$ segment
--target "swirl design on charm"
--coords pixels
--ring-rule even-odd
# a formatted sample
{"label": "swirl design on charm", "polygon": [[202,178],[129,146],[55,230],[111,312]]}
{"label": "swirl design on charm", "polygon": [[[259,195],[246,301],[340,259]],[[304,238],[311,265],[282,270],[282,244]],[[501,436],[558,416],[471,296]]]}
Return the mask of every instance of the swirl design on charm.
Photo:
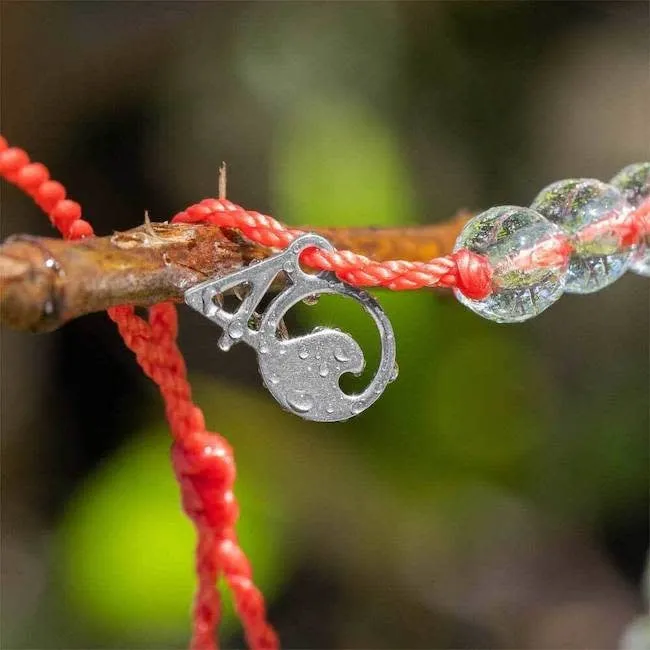
{"label": "swirl design on charm", "polygon": [[[260,372],[267,388],[285,409],[309,420],[329,422],[346,420],[362,412],[374,403],[397,374],[395,338],[390,322],[376,300],[366,292],[345,283],[329,272],[305,273],[299,263],[300,254],[307,248],[314,247],[324,250],[334,250],[331,244],[320,235],[306,234],[298,238],[284,251],[226,277],[203,282],[184,293],[186,303],[224,329],[218,346],[226,351],[241,340],[256,349]],[[337,294],[355,299],[370,314],[380,334],[381,356],[377,371],[366,389],[360,394],[347,394],[339,386],[340,377],[346,373],[360,374],[366,365],[363,352],[352,336],[337,329],[320,327],[305,335],[285,339],[278,337],[278,326],[287,311],[302,300],[308,300],[321,294]],[[273,281],[281,273],[286,279],[286,286],[270,303],[254,326],[255,311]],[[245,284],[249,290],[236,311],[231,313],[223,308],[221,298],[223,294]]]}

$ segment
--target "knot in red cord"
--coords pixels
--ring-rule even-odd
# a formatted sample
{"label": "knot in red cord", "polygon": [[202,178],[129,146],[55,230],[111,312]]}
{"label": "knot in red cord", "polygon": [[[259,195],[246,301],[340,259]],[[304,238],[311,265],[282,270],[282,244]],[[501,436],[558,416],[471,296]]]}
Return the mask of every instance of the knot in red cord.
{"label": "knot in red cord", "polygon": [[630,215],[630,231],[627,237],[623,243],[625,245],[630,245],[636,243],[640,240],[650,235],[650,197],[642,202]]}
{"label": "knot in red cord", "polygon": [[457,267],[457,289],[467,297],[474,300],[481,300],[490,295],[492,288],[492,270],[487,258],[477,254],[467,249],[461,249],[451,255]]}
{"label": "knot in red cord", "polygon": [[172,460],[177,479],[180,484],[184,509],[187,514],[197,525],[208,526],[215,530],[224,530],[234,526],[239,513],[232,489],[235,478],[235,465],[230,448],[222,438],[216,434],[202,431],[181,442],[175,442],[172,447]]}
{"label": "knot in red cord", "polygon": [[232,489],[235,478],[235,466],[231,450],[221,436],[203,431],[195,433],[185,440],[175,442],[172,447],[172,461],[176,475],[181,487],[183,508],[189,517],[199,526],[206,526],[217,531],[227,530],[234,525],[238,517],[238,509]]}
{"label": "knot in red cord", "polygon": [[[613,224],[612,231],[618,238],[621,247],[626,247],[634,246],[644,235],[643,212],[643,204],[635,210],[629,212],[625,219],[619,221]],[[650,201],[647,201],[648,205],[650,205]]]}

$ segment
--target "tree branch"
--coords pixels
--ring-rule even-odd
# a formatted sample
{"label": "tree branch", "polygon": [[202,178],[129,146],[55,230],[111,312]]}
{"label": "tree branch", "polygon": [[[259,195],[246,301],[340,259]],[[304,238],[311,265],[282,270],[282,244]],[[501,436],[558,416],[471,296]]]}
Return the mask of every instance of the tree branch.
{"label": "tree branch", "polygon": [[[235,232],[208,225],[147,223],[142,226],[110,236],[75,241],[19,235],[8,238],[0,247],[0,324],[18,330],[37,332],[50,331],[77,317],[121,304],[147,306],[166,300],[181,300],[185,290],[207,278],[226,275],[271,254],[270,250],[244,240]],[[337,248],[352,250],[378,260],[397,259],[423,261],[449,253],[460,230],[470,214],[462,213],[444,224],[410,228],[302,228],[325,235]]]}

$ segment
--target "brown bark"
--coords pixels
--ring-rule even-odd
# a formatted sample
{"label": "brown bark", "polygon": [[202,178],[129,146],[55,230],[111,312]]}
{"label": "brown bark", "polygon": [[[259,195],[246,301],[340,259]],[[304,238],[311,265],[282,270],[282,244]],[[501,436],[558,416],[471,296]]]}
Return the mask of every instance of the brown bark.
{"label": "brown bark", "polygon": [[[120,304],[146,306],[167,300],[181,300],[186,289],[210,277],[224,276],[271,254],[270,250],[242,239],[236,232],[205,225],[147,223],[129,231],[75,242],[22,235],[10,237],[0,247],[0,324],[14,329],[37,332],[53,330],[73,318]],[[397,259],[424,261],[450,252],[458,232],[469,215],[461,214],[444,224],[410,228],[302,228],[323,234],[338,248],[352,250],[378,260]]]}

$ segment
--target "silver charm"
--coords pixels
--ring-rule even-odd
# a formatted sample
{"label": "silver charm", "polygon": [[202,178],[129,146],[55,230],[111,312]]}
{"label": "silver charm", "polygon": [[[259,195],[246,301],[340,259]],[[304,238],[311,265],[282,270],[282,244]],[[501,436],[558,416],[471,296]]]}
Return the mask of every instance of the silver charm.
{"label": "silver charm", "polygon": [[[395,340],[391,324],[376,300],[367,293],[341,281],[330,272],[306,273],[299,265],[299,255],[307,247],[317,247],[324,250],[333,250],[332,244],[319,235],[307,234],[298,238],[284,251],[223,278],[208,280],[186,291],[184,295],[187,304],[224,329],[217,345],[225,352],[241,340],[256,349],[260,371],[266,386],[283,408],[309,420],[328,422],[346,420],[360,413],[376,401],[397,374]],[[320,294],[337,294],[354,298],[371,315],[380,333],[381,353],[379,368],[368,386],[361,394],[349,395],[341,390],[338,379],[345,373],[361,374],[365,366],[364,355],[356,341],[348,334],[332,328],[316,328],[309,334],[282,340],[278,335],[278,327],[287,311],[301,301]],[[261,300],[278,274],[286,276],[287,286],[273,299],[257,321],[253,317]],[[240,285],[246,285],[249,290],[234,314],[225,310],[219,301],[222,295]]]}

